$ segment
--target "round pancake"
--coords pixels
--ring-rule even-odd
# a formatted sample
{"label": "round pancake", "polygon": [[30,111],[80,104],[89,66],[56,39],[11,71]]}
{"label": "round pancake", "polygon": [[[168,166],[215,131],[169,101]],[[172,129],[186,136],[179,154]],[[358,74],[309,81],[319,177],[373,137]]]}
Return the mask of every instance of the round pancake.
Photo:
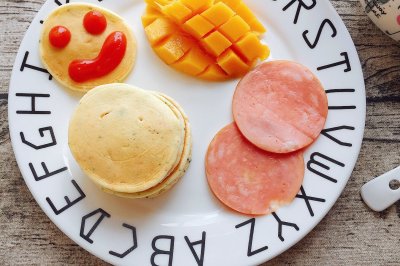
{"label": "round pancake", "polygon": [[185,136],[185,125],[178,112],[174,112],[170,107],[153,94],[126,84],[110,84],[97,87],[86,94],[81,100],[70,121],[69,132],[69,145],[73,155],[84,172],[96,183],[101,187],[117,192],[133,193],[143,191],[155,186],[164,180],[173,171],[180,161],[184,146]]}
{"label": "round pancake", "polygon": [[191,160],[192,142],[191,130],[190,126],[189,121],[182,108],[179,104],[169,97],[163,94],[154,92],[154,94],[170,106],[171,109],[177,109],[180,113],[185,122],[185,142],[183,151],[182,156],[179,163],[171,174],[160,183],[157,185],[147,190],[141,192],[131,193],[125,193],[110,191],[112,190],[102,188],[103,191],[122,197],[131,198],[151,198],[156,197],[172,188],[174,184],[176,184],[185,173],[190,164]]}
{"label": "round pancake", "polygon": [[[136,56],[136,41],[134,37],[133,32],[120,16],[106,9],[93,5],[82,3],[65,4],[54,10],[44,22],[40,40],[40,55],[43,64],[53,77],[64,86],[73,90],[82,91],[86,91],[100,85],[119,82],[123,81],[133,68]],[[70,78],[68,71],[69,64],[74,60],[79,59],[92,59],[97,57],[107,36],[114,31],[121,31],[126,35],[127,41],[126,51],[124,57],[118,67],[105,76],[80,83],[76,82]],[[103,33],[98,35],[89,34],[85,29],[83,25],[83,19],[86,13],[93,10],[99,11],[106,17],[107,23],[107,27]],[[53,47],[49,41],[49,33],[52,28],[59,25],[68,28],[71,33],[71,40],[67,46],[61,49]]]}

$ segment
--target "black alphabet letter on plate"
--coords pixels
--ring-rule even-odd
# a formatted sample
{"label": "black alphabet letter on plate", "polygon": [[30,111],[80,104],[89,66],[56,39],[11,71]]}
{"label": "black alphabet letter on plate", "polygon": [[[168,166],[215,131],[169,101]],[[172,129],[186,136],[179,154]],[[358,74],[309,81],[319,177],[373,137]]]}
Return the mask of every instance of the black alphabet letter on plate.
{"label": "black alphabet letter on plate", "polygon": [[[192,253],[198,265],[201,266],[204,264],[205,245],[206,237],[206,232],[202,232],[202,239],[194,242],[190,242],[189,238],[186,235],[184,238]],[[194,248],[195,245],[199,245],[200,244],[201,246],[200,257],[199,257]]]}
{"label": "black alphabet letter on plate", "polygon": [[265,246],[255,250],[252,250],[253,241],[255,224],[256,220],[257,219],[253,218],[246,221],[235,226],[235,228],[239,228],[244,226],[248,224],[250,224],[250,231],[248,245],[247,256],[249,257],[261,252],[262,252],[268,249],[268,246]]}
{"label": "black alphabet letter on plate", "polygon": [[312,49],[314,49],[317,45],[319,41],[323,30],[325,25],[329,25],[331,28],[332,32],[331,37],[333,38],[337,35],[337,31],[331,20],[327,19],[324,19],[318,31],[315,41],[311,44],[311,43],[308,38],[307,35],[309,32],[309,30],[305,30],[303,33],[303,37],[308,46]]}
{"label": "black alphabet letter on plate", "polygon": [[293,227],[296,231],[299,231],[299,226],[298,228],[297,224],[284,221],[281,220],[278,215],[274,212],[272,214],[273,216],[276,220],[278,224],[278,235],[279,239],[283,242],[285,240],[282,234],[283,228],[283,226]]}
{"label": "black alphabet letter on plate", "polygon": [[79,197],[72,201],[70,200],[68,196],[65,196],[64,198],[67,204],[63,207],[59,209],[57,209],[49,197],[46,198],[46,200],[52,209],[55,214],[58,215],[60,214],[80,201],[86,197],[86,196],[75,180],[71,180],[72,183],[80,195]]}
{"label": "black alphabet letter on plate", "polygon": [[322,173],[321,171],[314,168],[313,166],[318,166],[328,171],[330,170],[330,167],[324,163],[319,161],[317,158],[319,158],[325,160],[325,162],[330,162],[341,167],[345,166],[346,165],[328,156],[318,152],[315,152],[311,154],[310,159],[307,163],[307,169],[313,173],[331,182],[336,183],[338,182],[335,178],[331,177],[326,174]]}
{"label": "black alphabet letter on plate", "polygon": [[30,97],[31,99],[31,105],[30,110],[17,110],[16,113],[19,114],[33,114],[38,115],[47,114],[51,114],[51,112],[49,111],[37,111],[36,108],[36,98],[40,97],[43,98],[49,98],[50,96],[50,94],[46,94],[28,93],[16,93],[16,96],[19,97]]}
{"label": "black alphabet letter on plate", "polygon": [[341,61],[340,61],[326,65],[318,67],[317,70],[319,71],[324,70],[335,67],[342,65],[345,65],[346,67],[344,70],[344,72],[350,72],[351,70],[351,66],[349,58],[347,52],[343,52],[339,54],[343,57],[345,58]]}
{"label": "black alphabet letter on plate", "polygon": [[[110,218],[111,216],[107,212],[100,208],[82,217],[81,224],[80,232],[80,236],[88,242],[92,244],[94,242],[93,241],[90,237],[105,217]],[[88,219],[97,214],[100,213],[100,216],[91,228],[87,234],[85,234],[85,227],[87,219]]]}
{"label": "black alphabet letter on plate", "polygon": [[[166,255],[169,257],[168,262],[168,266],[172,266],[173,261],[174,245],[175,238],[174,236],[164,235],[160,235],[155,237],[154,237],[152,241],[152,247],[154,251],[152,255],[151,256],[150,261],[152,266],[158,266],[155,262],[155,257],[158,255]],[[170,246],[169,250],[162,250],[158,248],[157,249],[156,243],[157,241],[162,240],[162,239],[171,241],[170,242]]]}
{"label": "black alphabet letter on plate", "polygon": [[[326,94],[339,93],[354,93],[355,91],[355,89],[328,89],[330,90],[326,90]],[[329,106],[328,109],[331,110],[347,110],[356,109],[356,106],[352,105],[347,105],[349,106]]]}
{"label": "black alphabet letter on plate", "polygon": [[36,150],[43,149],[48,147],[55,146],[57,143],[53,129],[50,125],[49,127],[39,128],[39,130],[38,130],[41,137],[44,137],[44,132],[49,131],[51,137],[51,141],[47,143],[39,145],[36,145],[26,140],[23,132],[20,132],[21,141],[25,144],[35,149]]}
{"label": "black alphabet letter on plate", "polygon": [[32,173],[34,177],[35,181],[40,181],[44,179],[62,172],[67,170],[68,169],[67,167],[63,167],[59,169],[53,171],[49,171],[45,163],[43,161],[41,164],[45,174],[41,176],[38,176],[36,171],[32,163],[29,163],[29,166]]}
{"label": "black alphabet letter on plate", "polygon": [[133,237],[133,245],[124,252],[122,253],[118,253],[114,251],[109,251],[109,255],[110,254],[117,257],[122,258],[123,258],[133,251],[133,250],[137,248],[138,245],[137,242],[136,228],[128,224],[124,223],[123,226],[123,227],[127,228],[132,231]]}
{"label": "black alphabet letter on plate", "polygon": [[312,2],[311,5],[307,5],[307,4],[302,1],[304,0],[291,0],[283,9],[283,11],[285,11],[289,8],[296,2],[298,2],[298,6],[296,12],[296,13],[293,24],[297,24],[301,9],[304,8],[307,10],[310,10],[315,7],[316,3],[316,0],[309,0]]}
{"label": "black alphabet letter on plate", "polygon": [[25,68],[27,68],[44,73],[49,74],[49,80],[52,80],[52,77],[46,69],[31,65],[27,63],[27,60],[29,56],[29,52],[27,51],[26,51],[24,56],[22,64],[21,63],[20,71],[23,72]]}
{"label": "black alphabet letter on plate", "polygon": [[329,128],[322,130],[321,134],[341,146],[352,147],[352,145],[353,144],[342,141],[335,137],[330,134],[330,132],[333,132],[341,130],[355,130],[355,128],[351,126],[338,126],[340,127],[335,127]]}
{"label": "black alphabet letter on plate", "polygon": [[296,199],[297,198],[303,199],[308,209],[311,216],[313,217],[314,215],[314,213],[310,203],[310,201],[323,202],[327,201],[326,200],[321,198],[313,197],[307,195],[305,191],[303,186],[301,186],[300,190],[301,194],[296,195]]}

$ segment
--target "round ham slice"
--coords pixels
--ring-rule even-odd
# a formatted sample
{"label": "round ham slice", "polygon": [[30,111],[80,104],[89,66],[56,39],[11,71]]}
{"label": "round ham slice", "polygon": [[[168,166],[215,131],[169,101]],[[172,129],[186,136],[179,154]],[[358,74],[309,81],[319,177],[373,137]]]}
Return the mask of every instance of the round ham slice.
{"label": "round ham slice", "polygon": [[239,212],[251,215],[259,215],[271,213],[281,206],[288,204],[292,201],[298,192],[302,183],[304,175],[304,165],[303,154],[301,151],[285,154],[279,154],[267,152],[258,148],[249,142],[240,132],[234,122],[224,128],[215,136],[208,149],[206,157],[206,173],[208,182],[211,189],[218,199],[231,208]]}
{"label": "round ham slice", "polygon": [[242,134],[251,142],[258,147],[267,151],[278,153],[287,153],[301,149],[312,143],[319,135],[324,126],[328,112],[328,104],[326,94],[318,78],[306,67],[297,63],[289,61],[274,61],[261,64],[245,76],[238,84],[233,99],[233,116]]}

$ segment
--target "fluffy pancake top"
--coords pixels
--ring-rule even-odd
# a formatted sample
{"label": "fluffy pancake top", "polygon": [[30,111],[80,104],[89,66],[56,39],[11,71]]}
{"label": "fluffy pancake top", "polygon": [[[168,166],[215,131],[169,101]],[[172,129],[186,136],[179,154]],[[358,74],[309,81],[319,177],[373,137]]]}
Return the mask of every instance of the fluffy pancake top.
{"label": "fluffy pancake top", "polygon": [[191,129],[189,121],[181,106],[176,102],[174,100],[163,94],[154,92],[154,95],[163,101],[173,109],[178,110],[180,114],[184,120],[185,124],[185,135],[184,146],[181,158],[179,163],[171,173],[161,182],[155,186],[144,191],[132,193],[128,193],[116,192],[103,188],[103,191],[122,197],[131,198],[152,198],[158,196],[164,192],[170,189],[185,173],[191,161],[192,141]]}
{"label": "fluffy pancake top", "polygon": [[[136,42],[131,29],[120,16],[106,9],[93,5],[82,3],[65,4],[54,10],[45,21],[40,39],[40,54],[42,62],[48,71],[52,74],[54,78],[64,86],[71,89],[81,91],[87,91],[99,85],[123,81],[130,72],[134,64],[136,55]],[[119,66],[110,73],[102,77],[84,82],[78,83],[73,80],[69,77],[68,70],[69,65],[73,60],[80,59],[93,59],[97,57],[107,36],[114,31],[121,31],[126,35],[127,41],[127,46],[125,55]],[[99,11],[106,17],[107,23],[107,28],[101,35],[94,35],[87,33],[83,25],[83,21],[85,14],[93,10]],[[69,43],[66,47],[61,49],[53,47],[49,41],[49,33],[52,28],[59,25],[68,28],[71,33],[71,39]]]}
{"label": "fluffy pancake top", "polygon": [[180,115],[172,110],[166,103],[147,91],[124,84],[110,84],[97,87],[86,94],[81,100],[71,119],[69,127],[69,145],[76,160],[87,175],[100,186],[113,191],[130,193],[142,191],[151,188],[164,180],[174,169],[178,164],[182,155],[185,139],[185,122]]}

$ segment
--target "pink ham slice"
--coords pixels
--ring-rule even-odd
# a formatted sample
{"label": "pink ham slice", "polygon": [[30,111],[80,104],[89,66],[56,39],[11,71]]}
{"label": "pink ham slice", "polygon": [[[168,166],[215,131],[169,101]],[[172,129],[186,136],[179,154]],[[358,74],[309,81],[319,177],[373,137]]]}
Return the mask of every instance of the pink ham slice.
{"label": "pink ham slice", "polygon": [[324,126],[328,112],[328,106],[326,94],[320,82],[312,72],[304,66],[294,62],[286,61],[273,61],[261,64],[245,76],[238,84],[233,99],[233,116],[242,134],[251,142],[258,147],[267,151],[278,153],[286,153],[301,149],[312,143],[319,135]]}
{"label": "pink ham slice", "polygon": [[239,212],[251,215],[259,215],[271,213],[281,206],[288,204],[292,201],[298,192],[302,183],[304,175],[304,166],[303,153],[299,151],[294,153],[282,154],[270,153],[258,148],[249,142],[240,132],[234,122],[224,128],[215,136],[208,149],[206,157],[206,173],[208,182],[211,189],[218,199],[231,208]]}

